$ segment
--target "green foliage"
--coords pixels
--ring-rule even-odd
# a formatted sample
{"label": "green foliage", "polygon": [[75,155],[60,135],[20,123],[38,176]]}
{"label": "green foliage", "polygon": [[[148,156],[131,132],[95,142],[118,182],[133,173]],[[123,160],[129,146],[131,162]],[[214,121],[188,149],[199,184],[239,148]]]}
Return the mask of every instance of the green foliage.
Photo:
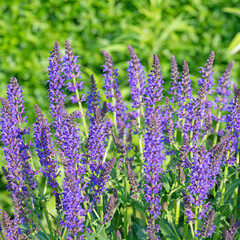
{"label": "green foliage", "polygon": [[[195,1],[133,0],[107,0],[97,1],[93,0],[63,1],[52,0],[48,1],[41,0],[27,1],[10,1],[2,0],[0,8],[0,79],[2,86],[7,84],[11,76],[16,76],[24,87],[24,94],[27,100],[28,113],[30,124],[34,121],[35,116],[32,110],[35,103],[46,110],[48,105],[46,98],[47,62],[49,51],[57,39],[62,47],[65,39],[69,39],[77,54],[81,56],[80,61],[83,73],[83,79],[88,82],[90,74],[95,73],[97,77],[98,86],[102,88],[101,71],[99,66],[105,63],[101,54],[102,49],[109,51],[119,68],[123,69],[120,73],[121,89],[126,86],[125,70],[127,66],[126,60],[128,58],[127,44],[131,44],[141,55],[142,62],[148,69],[152,63],[152,54],[157,53],[160,57],[164,76],[169,76],[170,56],[175,53],[180,64],[182,60],[188,61],[193,75],[195,75],[198,66],[201,66],[211,50],[215,51],[218,61],[215,65],[216,72],[223,68],[232,58],[239,59],[239,38],[238,29],[240,5],[238,1],[216,0],[212,1],[200,0]],[[236,79],[240,77],[239,64],[237,61],[232,77]],[[6,88],[2,87],[0,91],[1,96],[5,94]],[[128,96],[129,92],[124,90],[124,97]],[[87,91],[87,85],[84,90]]]}

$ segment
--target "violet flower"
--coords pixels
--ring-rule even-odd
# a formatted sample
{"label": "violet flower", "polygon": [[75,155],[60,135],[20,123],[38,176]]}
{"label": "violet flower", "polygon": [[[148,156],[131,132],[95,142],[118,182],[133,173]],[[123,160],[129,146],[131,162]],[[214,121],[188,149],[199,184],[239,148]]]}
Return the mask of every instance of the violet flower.
{"label": "violet flower", "polygon": [[[240,88],[237,88],[236,84],[234,84],[234,98],[229,105],[228,109],[228,113],[226,117],[226,123],[227,127],[226,127],[230,134],[229,133],[228,142],[229,142],[228,151],[233,152],[238,151],[238,143],[240,128]],[[227,164],[232,165],[235,161],[235,155],[231,153],[227,160]]]}
{"label": "violet flower", "polygon": [[108,103],[108,109],[112,112],[116,111],[116,118],[118,126],[118,128],[124,128],[126,127],[127,115],[127,108],[125,103],[124,102],[119,88],[118,75],[117,69],[114,68],[113,60],[112,59],[110,55],[105,51],[103,51],[106,63],[103,66],[104,70],[103,68],[105,82],[104,86],[106,97],[107,99],[111,99],[113,103]]}
{"label": "violet flower", "polygon": [[49,58],[49,62],[48,73],[50,79],[48,80],[49,88],[49,94],[50,106],[51,110],[50,113],[54,120],[53,121],[53,128],[56,129],[56,137],[59,139],[62,126],[64,120],[64,116],[65,112],[64,103],[66,96],[64,93],[64,89],[62,89],[66,86],[65,79],[63,73],[61,58],[59,50],[59,46],[58,42],[56,42]]}
{"label": "violet flower", "polygon": [[4,225],[6,230],[6,235],[7,239],[12,240],[18,240],[19,238],[19,234],[21,235],[21,233],[19,233],[19,228],[18,227],[15,221],[10,219],[10,218],[6,212],[4,210],[2,213]]}
{"label": "violet flower", "polygon": [[87,151],[88,163],[90,167],[91,172],[90,181],[90,188],[94,193],[94,199],[98,201],[100,196],[101,196],[104,189],[102,189],[102,185],[104,185],[102,182],[103,179],[100,176],[101,172],[104,171],[104,167],[103,163],[102,163],[105,152],[105,148],[107,133],[107,125],[98,108],[96,106],[95,108],[94,117],[90,123],[89,133],[89,137],[87,143],[87,147],[88,147]]}
{"label": "violet flower", "polygon": [[176,95],[179,108],[177,111],[178,114],[176,115],[180,118],[185,118],[187,113],[186,114],[186,109],[187,99],[189,102],[192,98],[192,93],[191,82],[190,78],[189,69],[188,65],[186,61],[183,61],[183,67],[182,74],[180,78],[179,85],[178,83],[177,91]]}
{"label": "violet flower", "polygon": [[160,214],[161,207],[160,204],[160,192],[162,188],[161,176],[162,172],[162,168],[161,168],[164,158],[163,148],[162,135],[160,129],[161,122],[159,120],[156,113],[152,113],[150,120],[150,124],[146,128],[146,132],[144,135],[144,144],[145,142],[144,151],[145,164],[144,168],[146,185],[145,183],[145,199],[149,205],[147,211],[149,212],[150,216],[148,223],[148,229],[157,232],[158,230],[158,225],[151,226]]}
{"label": "violet flower", "polygon": [[[86,170],[85,164],[83,164],[80,151],[81,147],[81,143],[79,135],[79,131],[78,127],[74,121],[75,117],[73,113],[72,115],[65,115],[65,119],[62,131],[61,139],[63,143],[62,148],[61,156],[63,160],[65,179],[64,177],[63,190],[63,195],[62,206],[64,215],[64,219],[61,220],[61,225],[68,229],[69,233],[76,237],[83,232],[86,210],[83,205],[87,198],[83,195],[82,191],[86,188],[87,185],[84,178]],[[84,239],[82,236],[78,239]]]}
{"label": "violet flower", "polygon": [[106,222],[107,222],[111,221],[114,213],[114,211],[116,207],[117,198],[115,198],[115,197],[111,195],[107,206],[105,212],[106,212],[104,216],[105,223]]}
{"label": "violet flower", "polygon": [[237,232],[240,227],[240,219],[236,222],[231,224],[230,228],[226,233],[225,240],[233,240]]}
{"label": "violet flower", "polygon": [[199,235],[202,237],[206,238],[211,237],[214,232],[216,227],[213,223],[214,219],[215,211],[213,208],[207,215],[204,220],[204,226],[202,227]]}
{"label": "violet flower", "polygon": [[[231,93],[230,87],[231,87],[230,75],[234,64],[234,61],[232,61],[227,67],[224,72],[222,76],[219,79],[216,89],[215,104],[217,109],[222,112],[227,110],[228,106],[230,100],[229,97]],[[215,120],[223,122],[225,120],[225,116],[222,116],[219,120],[217,116],[215,116]]]}
{"label": "violet flower", "polygon": [[173,56],[172,54],[171,61],[171,79],[174,80],[169,83],[173,86],[170,89],[169,94],[172,95],[171,102],[172,103],[176,102],[176,98],[177,94],[176,96],[177,91],[179,75],[178,68],[175,58],[174,54]]}
{"label": "violet flower", "polygon": [[[198,216],[198,219],[202,219],[209,208],[209,203],[205,204],[204,203],[208,198],[209,192],[214,186],[217,181],[216,180],[216,176],[211,166],[211,162],[210,153],[203,147],[198,148],[200,149],[196,149],[193,155],[193,160],[191,165],[190,184],[191,185],[186,188],[189,190],[188,201],[194,206],[199,207],[197,206],[202,206],[202,209]],[[186,213],[189,219],[190,221],[191,219],[192,211],[193,210],[189,209],[190,211]]]}
{"label": "violet flower", "polygon": [[96,83],[93,75],[91,75],[91,81],[90,92],[88,92],[87,101],[88,115],[93,114],[91,113],[95,113],[94,112],[95,107],[100,107],[100,95],[98,90],[97,89]]}
{"label": "violet flower", "polygon": [[207,95],[211,95],[212,91],[213,81],[213,76],[212,78],[213,72],[212,73],[213,68],[212,68],[214,57],[214,52],[211,52],[211,53],[206,63],[204,68],[202,67],[200,72],[202,73],[202,78],[199,78],[199,90],[196,98],[192,98],[192,100],[187,104],[185,106],[186,112],[185,110],[186,115],[184,116],[185,122],[184,126],[183,127],[184,138],[185,138],[191,133],[189,132],[194,132],[194,134],[191,140],[195,143],[199,138],[203,129],[203,133],[204,135],[207,130],[208,127],[205,121],[207,119],[209,119],[208,114],[211,112],[207,111],[211,108],[212,102],[207,100]]}
{"label": "violet flower", "polygon": [[[62,58],[62,69],[63,73],[66,78],[67,82],[67,89],[72,93],[76,93],[76,91],[81,90],[82,90],[83,86],[83,82],[81,81],[76,81],[77,78],[81,78],[80,72],[81,73],[80,69],[80,65],[78,64],[78,60],[79,56],[74,56],[71,46],[68,40],[66,40],[65,43],[65,54]],[[77,103],[79,101],[85,101],[85,95],[80,96],[76,95],[72,95],[74,96],[70,96],[70,98],[73,104]],[[69,81],[69,80],[73,80],[73,83]]]}
{"label": "violet flower", "polygon": [[58,171],[58,164],[55,151],[54,151],[53,147],[54,147],[51,139],[50,126],[50,125],[44,117],[44,115],[41,110],[37,105],[35,105],[35,109],[37,117],[37,121],[34,125],[34,130],[33,128],[36,147],[36,149],[41,165],[42,166],[41,171],[44,177],[46,177],[48,180],[49,185],[53,188],[57,188],[58,184],[56,180],[56,177],[58,177],[60,173]]}
{"label": "violet flower", "polygon": [[130,56],[130,58],[128,70],[129,74],[128,73],[129,78],[128,81],[131,88],[132,107],[138,109],[143,104],[145,92],[145,73],[143,70],[143,66],[142,66],[138,57],[132,47],[129,44],[128,48]]}
{"label": "violet flower", "polygon": [[[6,160],[6,164],[7,168],[3,168],[3,172],[8,182],[7,186],[8,190],[11,194],[11,197],[13,201],[14,207],[15,213],[14,211],[15,219],[16,223],[21,224],[24,222],[28,222],[28,216],[27,218],[28,210],[28,206],[26,205],[26,201],[29,197],[29,193],[26,186],[28,184],[33,190],[36,186],[32,173],[33,173],[27,162],[28,158],[22,158],[21,150],[24,150],[23,146],[21,131],[17,125],[18,121],[17,116],[13,111],[14,110],[8,103],[4,98],[0,98],[3,106],[1,110],[0,124],[1,128],[2,137],[1,139],[4,146],[4,156]],[[30,175],[28,176],[28,172]]]}

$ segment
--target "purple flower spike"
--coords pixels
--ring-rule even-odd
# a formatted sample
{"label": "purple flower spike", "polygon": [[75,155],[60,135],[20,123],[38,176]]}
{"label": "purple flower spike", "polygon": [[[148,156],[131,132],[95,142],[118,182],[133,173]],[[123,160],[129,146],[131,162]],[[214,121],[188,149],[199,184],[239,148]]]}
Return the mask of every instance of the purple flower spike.
{"label": "purple flower spike", "polygon": [[88,92],[87,101],[88,113],[91,114],[89,113],[94,113],[95,106],[96,107],[100,107],[100,95],[98,89],[97,91],[97,86],[93,75],[91,75],[91,81],[90,92]]}
{"label": "purple flower spike", "polygon": [[161,73],[160,62],[158,56],[155,54],[153,57],[153,70],[151,70],[151,73],[147,81],[146,94],[146,100],[145,98],[146,106],[145,115],[147,124],[151,124],[150,123],[151,114],[154,112],[161,114],[161,111],[159,106],[157,106],[157,103],[160,103],[162,99],[163,95],[163,78]]}
{"label": "purple flower spike", "polygon": [[50,106],[51,110],[50,113],[54,120],[53,123],[53,128],[56,129],[56,134],[57,138],[59,138],[62,125],[64,118],[65,111],[64,104],[65,98],[66,96],[63,89],[66,85],[64,76],[63,74],[62,65],[58,42],[56,42],[53,49],[53,52],[51,52],[51,56],[49,57],[49,61],[48,74],[50,79],[48,80],[49,86],[49,94]]}
{"label": "purple flower spike", "polygon": [[21,224],[28,221],[27,214],[27,209],[26,200],[29,199],[29,193],[26,186],[28,184],[33,190],[36,186],[34,177],[33,172],[28,162],[29,156],[26,151],[25,145],[22,139],[22,132],[18,126],[18,119],[13,107],[12,108],[4,98],[0,98],[3,107],[1,110],[0,124],[1,128],[2,137],[1,139],[4,146],[3,148],[7,166],[5,169],[3,166],[3,172],[7,180],[8,185],[7,186],[8,190],[11,194],[12,199],[14,204],[14,214],[16,223]]}
{"label": "purple flower spike", "polygon": [[129,79],[128,81],[131,88],[132,107],[138,109],[143,103],[145,92],[145,73],[143,70],[143,66],[142,66],[138,57],[132,47],[129,44],[128,48],[131,60],[129,62],[128,73],[129,71],[128,77],[129,75]]}
{"label": "purple flower spike", "polygon": [[154,53],[153,60],[153,70],[151,70],[151,73],[147,81],[146,94],[146,105],[149,106],[155,106],[157,102],[160,102],[163,96],[163,78],[161,72],[160,62],[158,56],[155,54]]}
{"label": "purple flower spike", "polygon": [[91,122],[90,124],[89,133],[89,137],[87,143],[87,153],[86,155],[88,159],[90,167],[91,173],[92,173],[90,179],[91,179],[90,183],[91,189],[94,193],[94,199],[98,201],[99,200],[99,196],[102,195],[102,191],[104,191],[105,184],[103,182],[103,177],[100,176],[101,172],[104,171],[104,164],[102,163],[105,151],[105,147],[107,134],[107,125],[98,108],[96,106],[95,108],[94,117]]}
{"label": "purple flower spike", "polygon": [[199,78],[198,84],[199,82],[199,86],[200,88],[203,84],[207,84],[206,85],[207,94],[211,94],[213,90],[212,89],[213,85],[214,85],[213,81],[214,81],[212,76],[213,74],[213,65],[214,57],[214,52],[213,50],[210,54],[209,58],[207,60],[205,67],[201,67],[201,69],[200,73],[202,73],[202,78]]}
{"label": "purple flower spike", "polygon": [[104,70],[103,68],[105,83],[104,87],[107,100],[108,99],[112,99],[112,103],[108,103],[108,109],[112,112],[116,111],[116,116],[117,120],[118,128],[125,127],[127,119],[127,113],[126,115],[127,109],[126,105],[124,102],[119,88],[118,75],[117,69],[114,68],[113,60],[112,59],[110,55],[105,51],[103,51],[103,54],[106,62],[104,66],[103,64]]}
{"label": "purple flower spike", "polygon": [[233,240],[237,232],[240,227],[240,219],[236,222],[231,224],[230,228],[226,233],[225,240]]}
{"label": "purple flower spike", "polygon": [[50,126],[50,125],[44,117],[44,115],[41,110],[37,105],[35,105],[35,109],[37,117],[37,121],[34,125],[34,130],[33,128],[34,134],[36,147],[39,159],[40,159],[41,167],[42,165],[41,171],[44,177],[48,178],[48,181],[49,185],[53,188],[57,188],[58,186],[58,182],[57,184],[56,177],[60,174],[58,171],[58,163],[56,158],[56,154],[53,149],[53,144],[51,139]]}
{"label": "purple flower spike", "polygon": [[[80,70],[80,66],[78,63],[78,56],[74,56],[71,46],[68,40],[66,40],[65,43],[65,54],[62,58],[62,69],[63,73],[67,80],[67,81],[73,79],[73,84],[72,82],[68,82],[67,84],[67,88],[70,92],[74,93],[79,90],[82,90],[83,86],[83,82],[82,81],[78,81],[77,83],[76,79],[81,77],[80,75],[81,71]],[[79,96],[74,95],[70,97],[70,98],[73,104],[77,103],[79,101],[85,101],[85,95]]]}
{"label": "purple flower spike", "polygon": [[18,238],[19,236],[19,232],[18,234],[19,229],[15,221],[10,219],[10,218],[6,212],[4,211],[2,212],[3,220],[6,230],[6,235],[7,239],[12,240],[16,240],[20,239]]}
{"label": "purple flower spike", "polygon": [[176,101],[176,96],[178,84],[179,75],[178,68],[175,58],[174,54],[173,56],[172,54],[171,61],[171,79],[174,80],[170,82],[172,86],[170,89],[169,94],[173,96],[172,97],[171,101],[172,103]]}
{"label": "purple flower spike", "polygon": [[211,237],[215,230],[216,226],[214,225],[213,224],[214,219],[215,211],[216,210],[212,209],[205,218],[204,223],[204,225],[201,230],[200,236],[204,237],[205,238]]}
{"label": "purple flower spike", "polygon": [[24,104],[21,86],[19,86],[19,85],[16,78],[15,77],[11,77],[10,83],[8,86],[8,92],[7,90],[8,100],[9,106],[11,107],[12,117],[13,124],[14,124],[16,129],[16,133],[15,137],[20,139],[19,140],[19,151],[22,162],[22,169],[24,177],[24,181],[25,181],[29,184],[32,189],[36,188],[36,185],[34,177],[34,173],[28,161],[30,157],[28,151],[30,147],[30,144],[27,145],[25,141],[25,135],[31,134],[30,133],[30,129],[28,128],[23,128],[22,125],[23,122],[27,122],[26,120],[26,116],[24,116],[25,113],[24,108],[25,110]]}
{"label": "purple flower spike", "polygon": [[[229,98],[231,91],[230,87],[231,87],[230,77],[231,71],[233,67],[234,63],[234,61],[232,61],[225,70],[223,74],[219,79],[216,89],[216,95],[215,100],[217,109],[222,112],[222,111],[226,111],[228,107],[230,99]],[[216,115],[214,120],[223,122],[225,120],[225,116],[221,116],[223,117],[220,119],[216,118],[218,117]]]}
{"label": "purple flower spike", "polygon": [[189,69],[188,65],[186,61],[183,61],[183,68],[182,75],[180,79],[181,81],[179,82],[177,94],[178,102],[182,103],[183,104],[185,103],[187,99],[191,99],[192,95],[191,80],[190,81]]}
{"label": "purple flower spike", "polygon": [[74,236],[78,236],[78,233],[83,232],[84,223],[86,212],[86,210],[83,205],[86,200],[87,202],[87,197],[83,195],[82,191],[86,188],[87,184],[85,182],[84,178],[86,170],[86,167],[82,160],[82,155],[80,152],[81,147],[81,143],[79,135],[79,131],[78,127],[74,121],[75,117],[74,114],[68,115],[66,113],[61,137],[62,143],[63,141],[62,147],[61,158],[63,159],[64,171],[65,176],[63,186],[63,197],[62,206],[65,218],[61,220],[61,225],[67,228],[69,233]]}
{"label": "purple flower spike", "polygon": [[226,117],[226,121],[227,129],[229,132],[228,139],[229,145],[227,149],[230,151],[230,156],[227,160],[227,164],[228,164],[232,165],[235,161],[235,154],[231,154],[231,152],[239,151],[238,150],[238,142],[240,130],[240,88],[237,88],[236,84],[234,84],[234,98],[229,105],[228,109],[228,113]]}
{"label": "purple flower spike", "polygon": [[144,166],[146,184],[145,185],[145,199],[149,205],[147,210],[150,216],[148,223],[148,229],[152,230],[157,232],[158,230],[156,225],[154,225],[155,219],[157,219],[160,214],[161,207],[160,204],[160,192],[162,188],[161,176],[162,172],[162,168],[161,168],[164,158],[163,148],[162,135],[160,131],[160,127],[161,123],[157,117],[157,114],[152,113],[150,120],[150,124],[147,125],[146,132],[144,136],[145,147],[144,148],[145,168]]}
{"label": "purple flower spike", "polygon": [[191,168],[190,181],[191,183],[189,187],[188,187],[190,195],[189,194],[190,202],[195,206],[199,206],[203,205],[203,201],[207,199],[208,197],[209,192],[213,187],[216,182],[216,181],[213,177],[213,172],[211,166],[211,161],[209,152],[207,152],[205,148],[201,148],[197,150],[196,150],[193,157],[193,160]]}

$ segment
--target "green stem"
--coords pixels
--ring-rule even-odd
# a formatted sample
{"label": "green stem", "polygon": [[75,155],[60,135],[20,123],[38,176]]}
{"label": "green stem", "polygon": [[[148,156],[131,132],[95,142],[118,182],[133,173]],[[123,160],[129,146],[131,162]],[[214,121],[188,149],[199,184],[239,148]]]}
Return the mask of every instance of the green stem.
{"label": "green stem", "polygon": [[[116,114],[116,110],[114,110],[113,115],[113,122],[116,129],[117,131],[117,123]],[[113,95],[112,100],[112,104],[113,108],[114,108],[116,104],[115,97],[114,98],[115,94],[113,88],[112,90],[112,97]]]}
{"label": "green stem", "polygon": [[[124,238],[127,239],[128,233],[128,213],[127,198],[127,179],[126,172],[125,170],[124,183],[124,194],[125,200],[124,215]],[[124,159],[124,165],[126,168],[125,161],[126,156]]]}
{"label": "green stem", "polygon": [[34,232],[33,234],[33,230],[31,224],[30,223],[28,224],[31,230],[31,236],[32,236],[34,240],[37,240],[35,234]]}
{"label": "green stem", "polygon": [[190,226],[193,239],[194,240],[195,238],[195,236],[193,228],[193,223],[191,221],[189,224]]}
{"label": "green stem", "polygon": [[[192,149],[193,145],[192,138],[193,140],[193,131],[191,131],[190,134],[190,146],[191,150],[190,155],[192,161],[193,158],[193,153]],[[193,127],[194,125],[194,120],[193,118],[191,126]]]}
{"label": "green stem", "polygon": [[[198,206],[196,206],[195,209],[195,236],[197,234],[198,224]],[[197,240],[197,237],[196,238]]]}
{"label": "green stem", "polygon": [[176,208],[175,212],[176,216],[175,221],[176,226],[178,226],[179,222],[179,218],[180,208],[180,199],[177,199],[176,202]]}
{"label": "green stem", "polygon": [[101,220],[103,221],[103,198],[104,197],[100,196],[100,200],[98,206],[99,211]]}
{"label": "green stem", "polygon": [[[238,196],[239,188],[237,188],[239,187],[235,188],[234,193],[233,205],[234,213],[235,218],[237,214],[237,209],[238,203],[237,205],[238,201]],[[238,167],[239,163],[239,153],[238,151],[236,158],[236,167]],[[238,169],[235,174],[235,179],[237,180],[239,177]]]}
{"label": "green stem", "polygon": [[214,138],[213,145],[214,147],[216,145],[218,136],[217,135],[218,132],[220,127],[220,120],[222,112],[220,110],[218,113],[218,119],[215,131],[216,134]]}
{"label": "green stem", "polygon": [[54,236],[52,226],[51,221],[49,217],[48,210],[47,212],[46,204],[45,200],[42,200],[42,204],[44,212],[46,218],[50,233],[52,239],[54,239]]}
{"label": "green stem", "polygon": [[[82,119],[84,127],[86,137],[88,137],[88,130],[86,122],[85,115],[83,111],[82,105],[80,99],[78,90],[77,88],[75,92],[78,99],[79,100],[78,103],[81,115],[82,115]],[[73,76],[73,81],[75,87],[76,85],[76,78],[74,74]]]}
{"label": "green stem", "polygon": [[98,219],[101,219],[98,214],[96,210],[93,208],[93,212],[94,212]]}
{"label": "green stem", "polygon": [[[87,213],[87,217],[89,221],[89,223],[93,232],[95,233],[96,231],[92,224],[92,222],[90,214],[87,209],[88,209],[87,203],[84,201],[83,205],[84,203],[84,207]],[[83,192],[81,190],[81,195],[84,196]]]}
{"label": "green stem", "polygon": [[[221,191],[221,195],[220,206],[222,206],[224,202],[224,197],[226,185],[228,170],[228,165],[225,166],[224,177],[221,183],[220,187]],[[228,157],[227,158],[228,160]]]}
{"label": "green stem", "polygon": [[62,236],[61,239],[62,240],[64,239],[67,232],[67,228],[65,228]]}
{"label": "green stem", "polygon": [[110,136],[109,139],[107,147],[105,151],[105,152],[102,163],[104,163],[106,160],[108,152],[112,142],[112,136]]}
{"label": "green stem", "polygon": [[0,234],[2,238],[2,240],[5,240],[4,236],[1,230]]}
{"label": "green stem", "polygon": [[215,232],[213,238],[213,240],[218,240],[219,238],[218,239],[219,232],[221,221],[221,219],[219,219],[217,225],[216,229],[215,227]]}
{"label": "green stem", "polygon": [[[143,146],[142,133],[139,137],[139,143],[140,157],[141,161],[143,161]],[[137,120],[139,129],[141,130],[141,119],[139,115],[137,118]],[[140,115],[140,110],[138,110],[138,111]]]}
{"label": "green stem", "polygon": [[187,217],[184,213],[184,220],[183,229],[183,233],[182,240],[186,240],[187,239],[188,231]]}

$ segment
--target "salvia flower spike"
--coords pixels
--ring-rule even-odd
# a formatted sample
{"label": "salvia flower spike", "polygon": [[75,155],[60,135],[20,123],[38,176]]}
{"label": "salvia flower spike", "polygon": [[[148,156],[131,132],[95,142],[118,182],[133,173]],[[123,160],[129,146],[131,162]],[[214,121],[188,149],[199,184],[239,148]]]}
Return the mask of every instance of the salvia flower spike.
{"label": "salvia flower spike", "polygon": [[[1,96],[0,121],[1,141],[3,152],[2,170],[12,205],[8,213],[1,211],[0,236],[4,239],[18,240],[23,239],[37,240],[43,238],[64,240],[91,239],[125,239],[137,237],[153,240],[170,238],[178,240],[197,239],[219,239],[232,240],[239,237],[238,231],[240,224],[238,209],[239,201],[239,176],[240,88],[235,84],[231,88],[230,75],[234,62],[229,64],[220,78],[215,82],[213,71],[214,52],[211,52],[205,64],[200,71],[201,75],[198,81],[198,89],[194,89],[195,84],[188,63],[184,60],[180,74],[174,55],[171,59],[171,79],[162,77],[160,61],[157,54],[153,54],[153,65],[148,75],[146,75],[140,60],[133,48],[128,46],[130,57],[126,82],[130,84],[129,103],[124,101],[125,95],[120,90],[120,76],[109,53],[103,50],[103,91],[97,89],[97,83],[92,74],[86,101],[80,70],[86,72],[75,54],[68,40],[65,40],[65,52],[61,56],[58,41],[54,46],[49,58],[48,77],[48,97],[50,104],[50,114],[44,114],[38,105],[35,105],[36,120],[32,127],[28,126],[22,88],[15,77],[11,77],[7,90],[7,99]],[[170,92],[164,91],[164,85],[171,81]],[[56,209],[52,209],[50,201],[55,197]],[[85,134],[80,132],[83,123]],[[100,96],[101,91],[106,96]]]}

